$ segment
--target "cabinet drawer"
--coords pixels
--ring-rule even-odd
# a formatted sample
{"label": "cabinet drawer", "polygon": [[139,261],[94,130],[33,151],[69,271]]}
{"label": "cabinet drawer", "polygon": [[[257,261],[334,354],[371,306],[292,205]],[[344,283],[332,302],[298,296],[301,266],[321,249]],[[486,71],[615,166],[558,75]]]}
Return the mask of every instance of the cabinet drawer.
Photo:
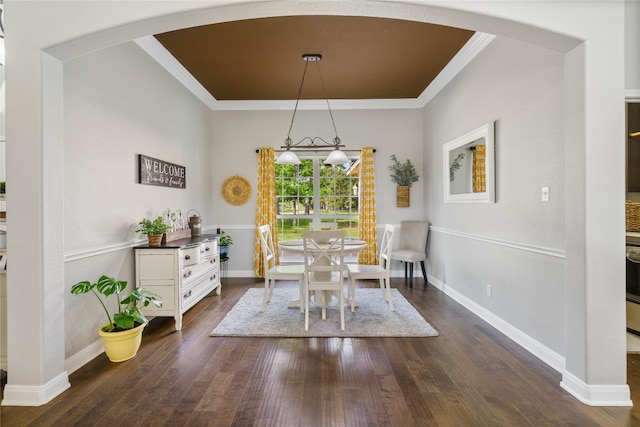
{"label": "cabinet drawer", "polygon": [[205,260],[199,264],[185,267],[181,269],[182,289],[192,280],[196,279],[208,270],[212,269],[216,264],[214,259],[208,259],[210,260]]}
{"label": "cabinet drawer", "polygon": [[182,290],[181,293],[181,299],[182,312],[188,309],[195,304],[218,285],[219,285],[219,272],[217,269],[202,277],[191,286]]}
{"label": "cabinet drawer", "polygon": [[204,251],[203,256],[208,257],[213,256],[218,254],[217,240],[213,240],[213,241],[204,242],[202,245],[202,250]]}
{"label": "cabinet drawer", "polygon": [[180,251],[180,262],[182,266],[186,266],[200,263],[201,258],[201,254],[200,245],[198,246],[182,249]]}

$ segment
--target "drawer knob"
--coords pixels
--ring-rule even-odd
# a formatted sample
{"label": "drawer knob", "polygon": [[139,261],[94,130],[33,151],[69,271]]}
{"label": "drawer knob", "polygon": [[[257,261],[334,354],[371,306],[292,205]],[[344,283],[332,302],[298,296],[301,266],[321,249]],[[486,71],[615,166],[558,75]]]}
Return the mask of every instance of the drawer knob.
{"label": "drawer knob", "polygon": [[190,270],[186,272],[183,276],[183,278],[187,278],[191,276],[192,272],[192,270]]}
{"label": "drawer knob", "polygon": [[191,258],[191,256],[189,255],[185,255],[185,260],[190,260]]}
{"label": "drawer knob", "polygon": [[183,294],[183,299],[185,299],[191,296],[192,292],[191,290]]}
{"label": "drawer knob", "polygon": [[211,250],[211,248],[210,247],[206,247],[205,250],[205,252],[207,252]]}

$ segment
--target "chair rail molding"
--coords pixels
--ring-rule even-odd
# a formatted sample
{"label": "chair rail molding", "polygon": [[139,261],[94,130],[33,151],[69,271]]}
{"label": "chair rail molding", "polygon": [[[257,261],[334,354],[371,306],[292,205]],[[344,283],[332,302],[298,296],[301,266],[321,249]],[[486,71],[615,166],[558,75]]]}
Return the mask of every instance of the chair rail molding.
{"label": "chair rail molding", "polygon": [[439,233],[483,242],[495,245],[507,247],[515,249],[539,254],[563,259],[566,257],[564,249],[558,249],[512,241],[484,236],[438,227],[431,226],[429,230]]}

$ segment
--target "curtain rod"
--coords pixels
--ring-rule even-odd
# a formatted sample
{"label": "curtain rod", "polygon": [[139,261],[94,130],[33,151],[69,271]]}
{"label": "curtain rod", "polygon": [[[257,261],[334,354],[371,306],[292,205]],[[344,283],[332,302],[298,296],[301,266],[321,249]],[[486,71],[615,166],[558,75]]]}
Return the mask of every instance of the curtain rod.
{"label": "curtain rod", "polygon": [[[301,153],[308,153],[329,152],[334,151],[334,148],[320,148],[310,147],[305,149],[291,149],[290,151]],[[340,150],[344,152],[356,153],[360,153],[362,151],[356,149],[350,150]],[[274,150],[277,154],[287,150],[281,149],[276,149]],[[259,149],[256,149],[255,152],[259,154]],[[377,150],[373,147],[374,154]]]}

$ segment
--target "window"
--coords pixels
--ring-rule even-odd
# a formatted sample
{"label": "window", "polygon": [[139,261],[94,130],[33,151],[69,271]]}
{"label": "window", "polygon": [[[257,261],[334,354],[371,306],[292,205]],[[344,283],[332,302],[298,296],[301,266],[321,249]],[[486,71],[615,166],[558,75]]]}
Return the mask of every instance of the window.
{"label": "window", "polygon": [[351,167],[355,161],[342,165],[331,166],[323,164],[324,158],[301,158],[301,165],[275,165],[278,231],[280,240],[300,239],[303,230],[308,230],[310,222],[330,222],[337,221],[339,229],[345,230],[346,236],[352,238],[358,238],[358,175],[353,173]]}

